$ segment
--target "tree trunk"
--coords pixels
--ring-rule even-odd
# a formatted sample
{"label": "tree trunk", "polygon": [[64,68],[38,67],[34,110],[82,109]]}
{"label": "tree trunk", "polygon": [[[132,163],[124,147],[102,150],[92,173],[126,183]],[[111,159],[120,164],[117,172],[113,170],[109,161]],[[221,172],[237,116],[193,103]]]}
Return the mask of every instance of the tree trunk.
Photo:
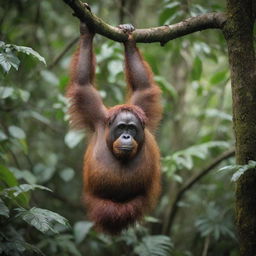
{"label": "tree trunk", "polygon": [[[227,41],[229,56],[229,62],[231,70],[232,95],[233,101],[233,118],[236,143],[236,154],[237,164],[247,164],[249,160],[256,160],[256,72],[255,53],[253,43],[253,27],[255,19],[255,0],[227,0],[227,21],[224,27],[224,34]],[[236,222],[239,239],[241,256],[256,256],[256,169],[245,172],[240,178],[237,183],[236,194]]]}

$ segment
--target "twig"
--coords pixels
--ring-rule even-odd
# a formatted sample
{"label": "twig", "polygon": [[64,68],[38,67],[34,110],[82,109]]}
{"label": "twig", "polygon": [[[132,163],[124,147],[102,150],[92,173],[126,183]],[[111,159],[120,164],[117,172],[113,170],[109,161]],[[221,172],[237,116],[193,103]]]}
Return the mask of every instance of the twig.
{"label": "twig", "polygon": [[[162,46],[170,40],[195,32],[211,28],[222,29],[222,28],[226,21],[226,14],[220,12],[210,13],[201,15],[196,17],[192,17],[185,20],[176,24],[157,27],[145,29],[137,29],[133,32],[133,36],[137,43],[138,42],[145,43],[160,42]],[[92,28],[95,32],[115,41],[122,42],[127,40],[128,35],[124,33],[121,29],[112,26],[106,23],[91,12],[83,3],[78,0],[62,0],[73,9],[74,15],[78,17],[81,21],[86,22],[87,25]]]}
{"label": "twig", "polygon": [[189,180],[184,184],[178,192],[173,202],[170,213],[170,216],[167,223],[163,228],[163,233],[167,235],[169,235],[171,228],[178,210],[178,204],[183,197],[186,191],[187,191],[203,177],[224,160],[225,160],[235,155],[235,151],[236,150],[232,149],[230,150],[225,152],[221,155],[215,159],[214,159],[212,163],[202,170],[195,175]]}
{"label": "twig", "polygon": [[208,234],[206,238],[205,237],[203,252],[202,251],[202,256],[207,256],[210,243],[210,235]]}

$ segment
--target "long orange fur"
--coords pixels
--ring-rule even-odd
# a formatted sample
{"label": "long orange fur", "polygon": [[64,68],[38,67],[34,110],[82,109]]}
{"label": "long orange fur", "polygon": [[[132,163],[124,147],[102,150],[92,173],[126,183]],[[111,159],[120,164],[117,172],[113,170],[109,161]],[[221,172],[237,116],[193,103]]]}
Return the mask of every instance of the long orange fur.
{"label": "long orange fur", "polygon": [[[79,128],[84,127],[90,128],[92,132],[91,136],[84,159],[83,177],[85,201],[90,219],[94,221],[97,229],[110,234],[117,234],[140,219],[152,209],[155,205],[160,192],[160,156],[158,147],[154,137],[154,132],[158,124],[161,117],[162,109],[160,102],[160,90],[153,80],[153,75],[151,69],[142,57],[134,42],[128,42],[126,46],[126,64],[125,71],[127,79],[129,91],[129,98],[127,104],[117,106],[110,108],[106,108],[103,104],[96,90],[93,86],[95,67],[95,63],[93,53],[89,52],[88,58],[91,62],[85,64],[85,68],[90,69],[90,84],[84,85],[78,84],[77,76],[83,76],[79,72],[79,61],[80,51],[83,51],[85,46],[91,48],[92,35],[81,36],[80,46],[78,50],[74,55],[71,66],[71,81],[67,91],[67,96],[71,101],[71,105],[69,110],[72,125]],[[144,127],[144,135],[145,139],[143,145],[137,154],[130,161],[123,163],[118,160],[109,149],[106,142],[106,138],[109,132],[108,124],[122,111],[130,111],[139,119]],[[139,74],[133,77],[132,69],[138,62],[144,72],[143,74],[142,83],[145,83],[145,76],[149,82],[147,88],[139,88],[140,80]],[[137,57],[134,61],[131,56],[134,51]],[[117,196],[123,200],[116,200]]]}

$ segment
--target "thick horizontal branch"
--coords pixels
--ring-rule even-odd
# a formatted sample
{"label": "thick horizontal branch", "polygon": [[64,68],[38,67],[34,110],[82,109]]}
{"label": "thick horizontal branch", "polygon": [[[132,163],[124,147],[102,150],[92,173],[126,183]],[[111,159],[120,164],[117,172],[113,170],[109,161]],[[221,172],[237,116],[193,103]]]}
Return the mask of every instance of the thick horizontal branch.
{"label": "thick horizontal branch", "polygon": [[222,29],[223,26],[226,20],[225,14],[220,12],[221,13],[209,13],[186,19],[183,21],[172,25],[168,25],[157,27],[146,29],[137,29],[133,32],[137,42],[143,42],[147,43],[154,42],[159,42],[162,44],[164,44],[171,40],[196,32],[208,29]]}
{"label": "thick horizontal branch", "polygon": [[[226,21],[226,14],[219,12],[209,13],[194,17],[189,18],[181,22],[172,25],[168,25],[157,27],[145,29],[137,29],[133,32],[133,36],[137,42],[147,43],[158,42],[164,44],[173,39],[199,31],[207,29],[221,29]],[[89,27],[93,28],[95,32],[115,41],[122,42],[127,40],[127,35],[121,29],[112,26],[106,23],[95,15],[78,0],[62,0],[73,9],[74,13],[80,20],[85,22]]]}

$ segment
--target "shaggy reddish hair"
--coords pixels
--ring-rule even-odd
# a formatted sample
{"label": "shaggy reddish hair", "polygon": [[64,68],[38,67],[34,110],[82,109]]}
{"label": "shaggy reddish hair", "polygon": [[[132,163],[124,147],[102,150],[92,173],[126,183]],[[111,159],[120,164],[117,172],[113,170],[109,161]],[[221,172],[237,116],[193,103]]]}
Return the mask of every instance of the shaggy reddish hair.
{"label": "shaggy reddish hair", "polygon": [[144,127],[147,121],[147,118],[144,111],[139,107],[135,105],[123,104],[121,105],[117,105],[109,109],[108,112],[107,122],[110,123],[112,123],[118,114],[124,111],[126,111],[130,112],[136,116],[140,121],[143,127]]}

